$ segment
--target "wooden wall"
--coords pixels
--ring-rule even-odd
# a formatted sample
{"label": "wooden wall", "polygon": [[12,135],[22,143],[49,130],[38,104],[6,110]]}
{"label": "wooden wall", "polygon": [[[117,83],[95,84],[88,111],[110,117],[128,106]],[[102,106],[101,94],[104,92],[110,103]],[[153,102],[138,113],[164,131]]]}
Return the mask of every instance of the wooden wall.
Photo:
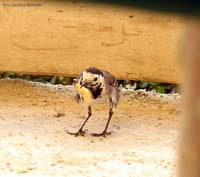
{"label": "wooden wall", "polygon": [[184,30],[184,22],[180,17],[173,15],[144,11],[132,8],[91,3],[82,2],[46,1],[36,1],[28,0],[29,3],[37,3],[40,5],[35,7],[14,5],[16,3],[25,3],[28,1],[16,1],[6,1],[7,4],[0,3],[0,72],[8,72],[12,71],[20,73],[63,75],[76,76],[82,70],[90,66],[94,66],[108,70],[120,79],[129,79],[176,83],[180,82],[179,74],[180,70],[180,65],[181,51],[180,49],[181,37]]}

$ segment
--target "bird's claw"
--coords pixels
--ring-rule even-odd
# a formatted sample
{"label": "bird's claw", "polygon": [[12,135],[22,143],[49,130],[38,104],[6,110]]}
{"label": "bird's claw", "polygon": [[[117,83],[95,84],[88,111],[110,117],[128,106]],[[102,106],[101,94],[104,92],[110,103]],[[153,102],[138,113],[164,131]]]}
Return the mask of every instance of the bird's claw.
{"label": "bird's claw", "polygon": [[92,133],[91,135],[95,137],[101,137],[101,136],[105,137],[112,134],[113,132],[114,134],[114,131],[106,132],[108,131],[104,131],[101,133]]}
{"label": "bird's claw", "polygon": [[66,132],[71,135],[74,135],[75,137],[80,136],[85,136],[85,133],[89,130],[85,129],[86,130],[79,129],[79,131],[75,133],[74,133],[67,131]]}

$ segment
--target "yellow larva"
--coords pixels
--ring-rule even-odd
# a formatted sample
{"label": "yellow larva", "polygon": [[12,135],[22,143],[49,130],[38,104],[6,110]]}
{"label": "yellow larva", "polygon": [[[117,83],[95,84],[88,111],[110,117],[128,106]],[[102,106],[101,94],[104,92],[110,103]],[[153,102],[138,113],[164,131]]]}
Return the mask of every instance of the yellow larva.
{"label": "yellow larva", "polygon": [[93,99],[91,98],[93,98],[92,95],[93,94],[89,91],[90,90],[84,87],[80,87],[82,86],[78,84],[75,84],[75,87],[84,99],[84,104],[91,105]]}

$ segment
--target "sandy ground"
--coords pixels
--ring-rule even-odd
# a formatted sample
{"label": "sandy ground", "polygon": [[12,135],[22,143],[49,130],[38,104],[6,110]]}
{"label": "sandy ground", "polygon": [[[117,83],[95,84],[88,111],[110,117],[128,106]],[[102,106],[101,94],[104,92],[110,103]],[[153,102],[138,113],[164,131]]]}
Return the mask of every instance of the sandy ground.
{"label": "sandy ground", "polygon": [[85,137],[76,137],[66,134],[65,130],[76,131],[86,116],[86,111],[73,100],[74,91],[72,87],[54,86],[39,84],[18,80],[0,80],[0,176],[10,177],[15,176],[59,176],[63,177],[70,176],[87,176],[89,177],[108,176],[155,177],[176,177],[177,143],[179,128],[180,111],[179,107],[181,98],[177,95],[161,95],[153,93],[148,93],[141,91],[123,92],[121,102],[112,119],[109,129],[114,131],[114,134],[105,138],[91,136],[90,133],[101,132],[105,125],[108,114],[108,108],[104,105],[96,105],[93,110],[93,116],[85,127],[89,130]]}

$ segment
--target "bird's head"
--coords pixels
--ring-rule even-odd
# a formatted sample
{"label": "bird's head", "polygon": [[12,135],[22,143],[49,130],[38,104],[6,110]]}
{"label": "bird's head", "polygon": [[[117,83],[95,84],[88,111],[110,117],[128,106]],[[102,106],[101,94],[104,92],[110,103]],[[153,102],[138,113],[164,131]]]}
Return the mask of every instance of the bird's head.
{"label": "bird's head", "polygon": [[89,68],[84,71],[83,71],[82,75],[82,79],[80,84],[81,84],[82,87],[91,88],[99,87],[100,86],[104,84],[104,79],[103,74],[99,69],[91,67],[92,68]]}

